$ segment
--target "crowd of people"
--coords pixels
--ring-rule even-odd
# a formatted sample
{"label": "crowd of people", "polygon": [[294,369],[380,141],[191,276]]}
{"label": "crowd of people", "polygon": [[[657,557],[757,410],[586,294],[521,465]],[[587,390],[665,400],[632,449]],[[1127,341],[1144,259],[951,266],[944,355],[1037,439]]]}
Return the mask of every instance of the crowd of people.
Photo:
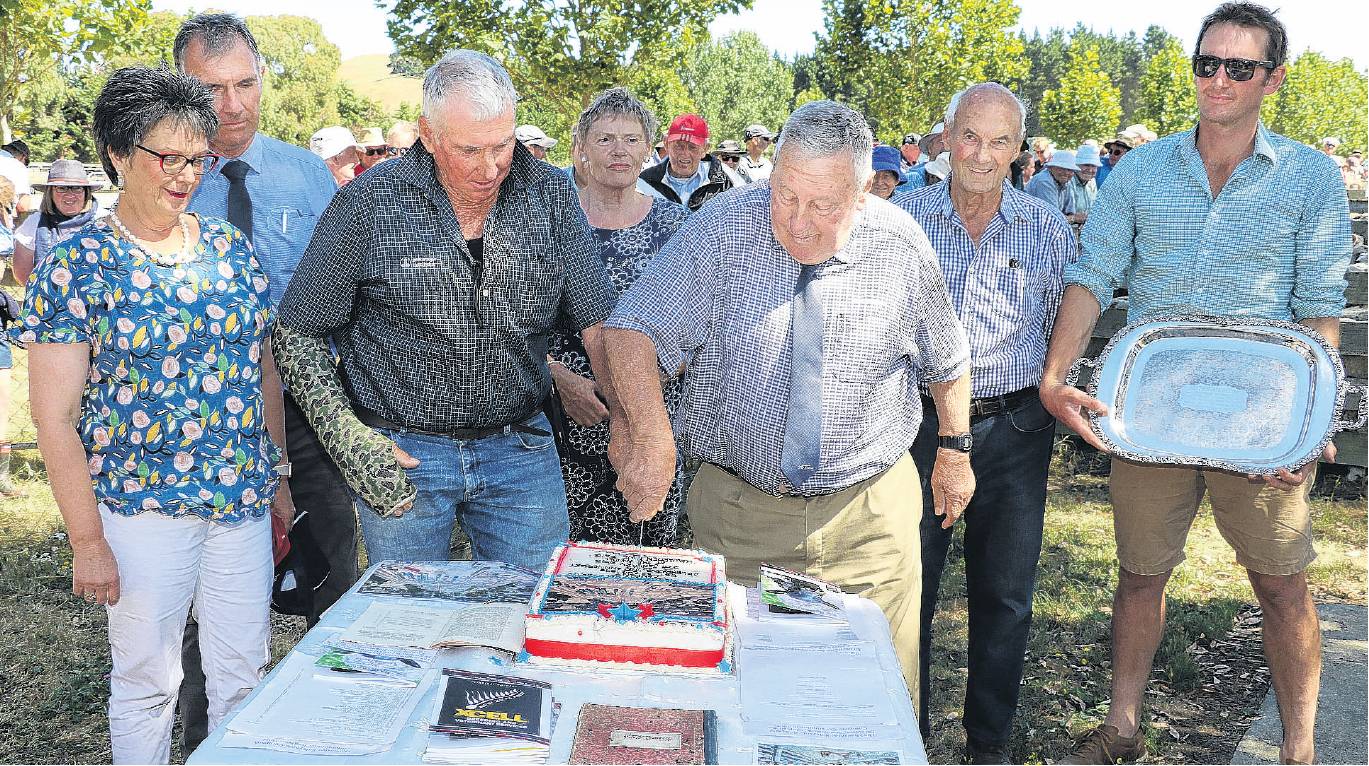
{"label": "crowd of people", "polygon": [[[514,119],[518,95],[506,70],[488,55],[455,49],[426,72],[420,120],[363,132],[327,126],[298,148],[258,132],[264,61],[246,24],[232,14],[200,14],[182,24],[171,52],[176,67],[116,70],[94,104],[95,147],[120,199],[103,210],[80,163],[54,161],[35,212],[18,225],[12,266],[27,286],[13,339],[26,345],[37,437],[74,554],[72,592],[108,609],[111,656],[109,715],[115,763],[167,763],[177,708],[188,753],[257,682],[267,661],[273,542],[302,518],[328,567],[305,616],[310,624],[358,579],[358,539],[372,560],[445,560],[458,522],[477,557],[540,570],[555,546],[569,539],[701,548],[725,555],[732,579],[754,585],[761,562],[807,571],[875,601],[887,617],[902,673],[928,732],[931,640],[942,574],[956,522],[963,526],[970,629],[963,724],[970,763],[1009,763],[1044,524],[1048,469],[1057,419],[1100,448],[1085,419],[1106,407],[1064,381],[1101,311],[1125,287],[1130,321],[1179,311],[1300,321],[1336,343],[1351,245],[1342,166],[1262,125],[1259,104],[1283,82],[1288,42],[1281,22],[1261,5],[1227,2],[1204,20],[1192,61],[1201,128],[1159,138],[1138,124],[1071,150],[1026,135],[1026,106],[1000,83],[976,83],[956,94],[933,130],[880,145],[861,114],[831,100],[801,105],[775,133],[759,123],[721,141],[698,114],[677,115],[666,124],[623,87],[596,93],[572,126],[568,168],[544,161],[559,140]],[[1283,761],[1312,763],[1320,642],[1303,571],[1314,557],[1307,499],[1316,463],[1263,479],[1114,460],[1111,481],[1120,576],[1113,616],[1112,696],[1106,719],[1064,763],[1110,763],[1145,756],[1143,692],[1163,630],[1163,591],[1204,494],[1264,608],[1266,650],[1284,725]],[[12,228],[11,191],[0,181],[0,223]]]}

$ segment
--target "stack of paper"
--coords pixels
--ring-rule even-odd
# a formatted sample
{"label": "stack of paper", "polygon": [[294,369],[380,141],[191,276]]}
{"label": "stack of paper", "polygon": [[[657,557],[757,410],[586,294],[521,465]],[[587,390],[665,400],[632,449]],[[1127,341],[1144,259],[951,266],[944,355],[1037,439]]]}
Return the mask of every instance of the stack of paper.
{"label": "stack of paper", "polygon": [[524,678],[445,669],[434,709],[428,745],[423,757],[424,762],[444,764],[501,764],[505,763],[540,764],[547,760],[554,721],[551,688],[548,683]]}

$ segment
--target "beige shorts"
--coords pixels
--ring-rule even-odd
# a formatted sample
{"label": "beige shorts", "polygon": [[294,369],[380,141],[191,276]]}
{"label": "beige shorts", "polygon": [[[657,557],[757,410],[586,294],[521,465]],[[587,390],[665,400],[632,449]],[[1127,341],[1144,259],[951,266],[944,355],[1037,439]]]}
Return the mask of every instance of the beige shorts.
{"label": "beige shorts", "polygon": [[1118,560],[1123,569],[1141,575],[1160,575],[1172,569],[1185,559],[1184,549],[1187,535],[1205,492],[1209,496],[1217,529],[1235,551],[1238,564],[1253,572],[1269,575],[1291,575],[1302,571],[1315,559],[1308,499],[1315,475],[1311,476],[1297,490],[1281,490],[1248,481],[1243,475],[1186,468],[1140,465],[1113,458],[1110,482]]}

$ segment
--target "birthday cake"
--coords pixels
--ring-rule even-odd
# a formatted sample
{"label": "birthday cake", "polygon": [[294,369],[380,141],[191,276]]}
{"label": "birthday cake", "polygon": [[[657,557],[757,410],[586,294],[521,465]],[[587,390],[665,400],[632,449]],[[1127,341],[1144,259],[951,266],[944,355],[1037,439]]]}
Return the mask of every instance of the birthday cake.
{"label": "birthday cake", "polygon": [[730,672],[730,624],[723,557],[695,550],[624,546],[584,542],[564,544],[555,550],[532,598],[526,620],[525,650],[519,657],[534,664],[569,665],[725,673]]}

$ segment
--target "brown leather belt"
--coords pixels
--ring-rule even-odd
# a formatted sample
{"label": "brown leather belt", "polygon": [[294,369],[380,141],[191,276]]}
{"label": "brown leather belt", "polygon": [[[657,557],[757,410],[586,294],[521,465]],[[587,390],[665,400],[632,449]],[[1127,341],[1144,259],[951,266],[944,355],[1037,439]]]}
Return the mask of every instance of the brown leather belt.
{"label": "brown leather belt", "polygon": [[[1038,386],[1030,386],[1014,392],[998,396],[972,399],[970,403],[970,418],[982,418],[1008,411],[1030,398],[1038,396]],[[922,394],[924,406],[934,406],[934,401],[930,396]]]}

